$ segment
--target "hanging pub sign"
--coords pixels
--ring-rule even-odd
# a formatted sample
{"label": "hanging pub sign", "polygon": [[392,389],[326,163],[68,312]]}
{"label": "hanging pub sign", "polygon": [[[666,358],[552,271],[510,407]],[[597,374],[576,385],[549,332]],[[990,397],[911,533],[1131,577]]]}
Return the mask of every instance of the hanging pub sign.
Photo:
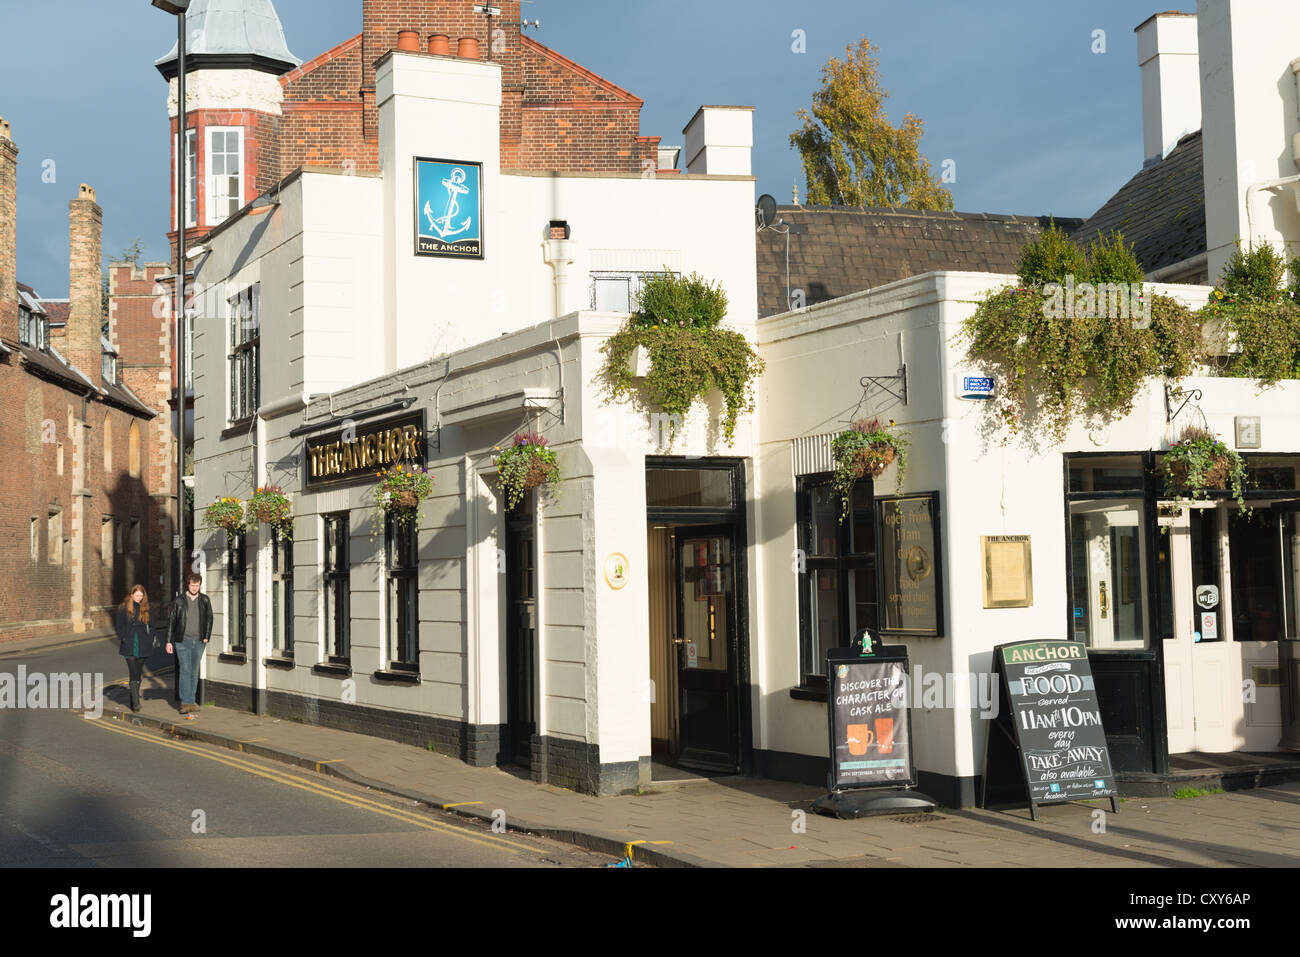
{"label": "hanging pub sign", "polygon": [[1037,821],[1039,805],[1109,797],[1113,811],[1118,812],[1118,795],[1086,646],[1075,641],[1031,640],[995,646],[994,671],[999,674],[1002,706],[989,724],[986,736],[982,806],[1028,801],[1033,819]]}
{"label": "hanging pub sign", "polygon": [[373,482],[378,471],[401,464],[411,467],[424,467],[426,462],[425,410],[420,410],[370,423],[358,422],[341,429],[308,437],[305,444],[305,491]]}
{"label": "hanging pub sign", "polygon": [[484,252],[482,163],[464,162],[416,157],[414,161],[415,193],[415,255],[467,259],[484,259]]}
{"label": "hanging pub sign", "polygon": [[875,505],[880,539],[879,560],[881,580],[881,618],[880,629],[881,634],[936,636],[942,633],[942,583],[939,547],[939,499],[937,491],[915,495],[877,498]]}

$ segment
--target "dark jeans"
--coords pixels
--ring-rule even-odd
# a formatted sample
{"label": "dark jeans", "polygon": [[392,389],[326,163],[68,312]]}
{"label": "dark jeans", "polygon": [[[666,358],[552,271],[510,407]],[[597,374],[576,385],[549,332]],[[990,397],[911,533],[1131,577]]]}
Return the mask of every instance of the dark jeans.
{"label": "dark jeans", "polygon": [[183,704],[194,704],[196,694],[200,663],[207,646],[204,642],[197,640],[187,640],[174,644],[179,669],[178,680],[179,693]]}

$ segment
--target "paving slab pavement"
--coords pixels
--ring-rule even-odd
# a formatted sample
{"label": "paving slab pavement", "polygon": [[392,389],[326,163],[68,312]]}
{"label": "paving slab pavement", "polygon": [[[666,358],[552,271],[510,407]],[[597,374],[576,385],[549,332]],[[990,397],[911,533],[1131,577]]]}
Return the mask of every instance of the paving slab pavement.
{"label": "paving slab pavement", "polygon": [[[104,720],[125,720],[215,745],[267,757],[470,817],[489,819],[502,810],[509,826],[607,853],[631,853],[636,861],[666,866],[1029,867],[1291,867],[1300,866],[1300,783],[1184,799],[1140,797],[1121,801],[1119,815],[1111,814],[1106,801],[1040,808],[1040,820],[1033,823],[1027,810],[943,809],[931,815],[900,815],[843,821],[816,815],[810,806],[823,790],[800,784],[745,777],[690,777],[625,797],[596,798],[531,781],[523,769],[474,768],[453,757],[373,737],[206,705],[193,722],[177,713],[171,675],[146,675],[143,712],[131,714],[124,681],[106,689]],[[0,656],[38,651],[105,638],[83,634],[0,643]]]}
{"label": "paving slab pavement", "polygon": [[192,722],[177,713],[169,677],[146,677],[144,707],[138,715],[129,711],[125,686],[106,688],[104,720],[122,720],[235,750],[272,758],[470,817],[490,820],[503,811],[509,826],[608,853],[631,853],[635,861],[667,866],[1036,867],[1294,867],[1300,864],[1300,784],[1183,799],[1137,798],[1121,802],[1119,815],[1110,813],[1107,802],[1044,807],[1035,823],[1026,810],[943,809],[938,812],[843,821],[814,814],[809,808],[822,789],[799,784],[736,776],[686,781],[628,796],[597,798],[530,781],[525,773],[469,766],[454,757],[373,737],[206,705]]}

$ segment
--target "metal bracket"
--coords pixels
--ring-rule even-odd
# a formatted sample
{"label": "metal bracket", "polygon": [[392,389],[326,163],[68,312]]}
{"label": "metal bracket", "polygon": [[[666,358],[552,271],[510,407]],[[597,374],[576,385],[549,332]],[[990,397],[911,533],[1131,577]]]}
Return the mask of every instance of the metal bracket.
{"label": "metal bracket", "polygon": [[[1186,407],[1192,401],[1200,402],[1204,397],[1201,389],[1184,390],[1180,389],[1171,389],[1167,382],[1164,387],[1165,391],[1165,398],[1167,422],[1172,422]],[[1172,410],[1173,401],[1179,399],[1183,400],[1176,411]]]}
{"label": "metal bracket", "polygon": [[907,368],[904,362],[897,374],[888,376],[865,376],[860,379],[860,384],[865,391],[873,385],[880,388],[907,405]]}

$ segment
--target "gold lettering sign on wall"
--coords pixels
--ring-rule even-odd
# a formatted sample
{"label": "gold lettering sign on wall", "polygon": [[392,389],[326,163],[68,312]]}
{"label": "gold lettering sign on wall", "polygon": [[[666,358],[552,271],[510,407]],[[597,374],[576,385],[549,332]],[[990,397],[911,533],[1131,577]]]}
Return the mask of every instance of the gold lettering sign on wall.
{"label": "gold lettering sign on wall", "polygon": [[375,472],[401,464],[422,468],[426,463],[426,436],[424,410],[370,423],[358,423],[351,427],[306,438],[304,491],[374,481]]}
{"label": "gold lettering sign on wall", "polygon": [[942,633],[942,589],[938,492],[876,499],[876,516],[880,547],[879,559],[880,579],[880,633],[887,634],[936,636]]}

